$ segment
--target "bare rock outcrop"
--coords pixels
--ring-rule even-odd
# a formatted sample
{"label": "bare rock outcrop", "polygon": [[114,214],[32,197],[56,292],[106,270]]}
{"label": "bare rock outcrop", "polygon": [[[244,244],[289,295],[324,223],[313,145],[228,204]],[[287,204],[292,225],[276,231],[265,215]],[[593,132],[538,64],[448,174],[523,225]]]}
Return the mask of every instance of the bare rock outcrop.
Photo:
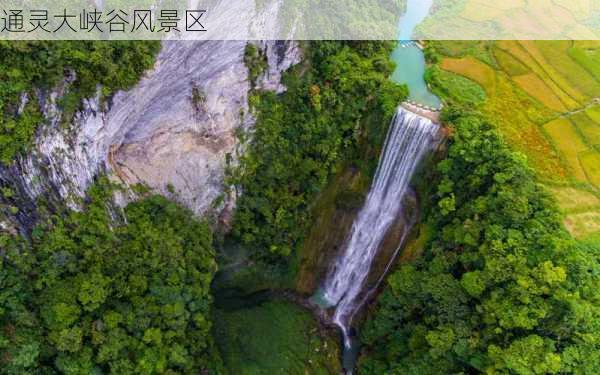
{"label": "bare rock outcrop", "polygon": [[[224,173],[228,162],[235,163],[240,146],[235,134],[238,129],[249,130],[255,122],[248,110],[248,70],[244,64],[245,41],[165,41],[153,69],[147,73],[135,87],[128,91],[116,93],[108,103],[102,103],[97,97],[85,100],[81,111],[76,114],[71,124],[60,124],[60,108],[56,105],[61,94],[61,87],[44,97],[41,104],[46,120],[40,127],[33,149],[24,157],[18,159],[10,166],[0,166],[0,185],[9,187],[15,192],[19,213],[11,218],[22,226],[35,221],[36,202],[41,196],[47,201],[65,202],[68,206],[77,209],[86,190],[100,172],[105,172],[127,184],[144,183],[154,191],[173,197],[199,215],[205,214],[224,191]],[[259,87],[280,92],[285,89],[280,82],[282,72],[300,61],[301,52],[296,42],[266,41],[257,43],[268,58],[268,68],[259,81]],[[225,202],[215,209],[215,215],[232,209],[233,202]]]}

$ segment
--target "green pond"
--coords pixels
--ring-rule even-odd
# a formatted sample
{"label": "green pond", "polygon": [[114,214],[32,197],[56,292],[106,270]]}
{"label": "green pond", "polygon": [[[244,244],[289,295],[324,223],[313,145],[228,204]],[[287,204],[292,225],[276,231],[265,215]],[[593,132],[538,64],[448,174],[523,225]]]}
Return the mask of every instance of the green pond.
{"label": "green pond", "polygon": [[402,83],[407,85],[409,89],[409,100],[428,107],[439,109],[441,105],[440,99],[430,92],[424,79],[424,75],[426,67],[424,55],[421,49],[412,42],[400,42],[398,46],[393,52],[391,57],[396,64],[396,68],[391,77],[394,82]]}

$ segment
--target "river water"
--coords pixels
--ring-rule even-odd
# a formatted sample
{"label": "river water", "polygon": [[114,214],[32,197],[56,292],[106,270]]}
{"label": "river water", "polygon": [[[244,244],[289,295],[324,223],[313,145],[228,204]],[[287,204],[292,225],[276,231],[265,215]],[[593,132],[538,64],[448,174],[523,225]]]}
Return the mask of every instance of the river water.
{"label": "river water", "polygon": [[408,0],[406,12],[400,19],[399,24],[398,39],[400,42],[391,55],[392,60],[396,63],[396,68],[391,77],[394,82],[405,84],[409,87],[409,100],[430,108],[438,109],[442,106],[439,98],[430,92],[424,79],[424,75],[426,67],[424,55],[422,51],[411,39],[414,29],[427,15],[431,7],[433,0]]}

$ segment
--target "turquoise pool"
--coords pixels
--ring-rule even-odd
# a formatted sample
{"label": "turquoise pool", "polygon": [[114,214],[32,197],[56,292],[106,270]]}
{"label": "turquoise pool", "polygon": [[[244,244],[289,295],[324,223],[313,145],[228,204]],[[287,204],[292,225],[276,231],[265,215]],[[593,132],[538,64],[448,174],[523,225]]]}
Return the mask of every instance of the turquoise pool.
{"label": "turquoise pool", "polygon": [[396,82],[406,84],[409,89],[409,99],[422,105],[438,109],[442,106],[439,98],[430,92],[424,79],[425,67],[426,69],[425,59],[422,51],[415,43],[410,41],[414,28],[427,16],[433,0],[408,0],[406,12],[400,19],[399,23],[398,38],[400,42],[398,46],[393,52],[391,57],[396,63],[396,68],[392,75],[391,79]]}

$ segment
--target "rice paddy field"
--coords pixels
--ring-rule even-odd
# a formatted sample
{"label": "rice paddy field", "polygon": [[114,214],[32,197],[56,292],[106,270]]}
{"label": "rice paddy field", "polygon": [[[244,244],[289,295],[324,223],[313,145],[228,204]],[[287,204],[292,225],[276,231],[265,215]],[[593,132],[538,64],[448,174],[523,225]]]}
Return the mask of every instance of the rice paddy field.
{"label": "rice paddy field", "polygon": [[462,38],[474,40],[512,39],[569,40],[586,39],[596,39],[598,30],[596,15],[600,7],[596,0],[506,0],[502,1],[486,0],[436,0],[433,7],[433,14],[417,27],[416,33],[419,38],[425,40],[434,38],[453,39]]}
{"label": "rice paddy field", "polygon": [[600,232],[600,41],[505,41],[489,42],[437,41],[430,44],[441,57],[439,67],[445,71],[473,81],[479,85],[487,96],[479,108],[493,121],[510,144],[517,150],[525,154],[543,182],[554,195],[565,214],[565,225],[575,237],[584,238]]}

